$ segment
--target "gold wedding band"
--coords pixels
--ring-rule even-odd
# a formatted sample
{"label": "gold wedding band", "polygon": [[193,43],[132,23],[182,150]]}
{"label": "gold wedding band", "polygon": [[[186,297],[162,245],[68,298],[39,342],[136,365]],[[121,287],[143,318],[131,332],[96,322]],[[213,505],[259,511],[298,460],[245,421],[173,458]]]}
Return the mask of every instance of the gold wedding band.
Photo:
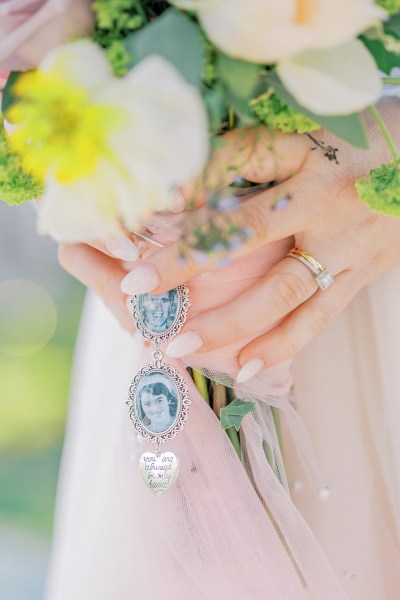
{"label": "gold wedding band", "polygon": [[304,264],[312,273],[315,278],[318,285],[320,289],[325,290],[333,283],[334,279],[331,273],[325,268],[313,257],[308,253],[300,248],[294,247],[296,248],[291,249],[287,255],[287,256],[298,260]]}

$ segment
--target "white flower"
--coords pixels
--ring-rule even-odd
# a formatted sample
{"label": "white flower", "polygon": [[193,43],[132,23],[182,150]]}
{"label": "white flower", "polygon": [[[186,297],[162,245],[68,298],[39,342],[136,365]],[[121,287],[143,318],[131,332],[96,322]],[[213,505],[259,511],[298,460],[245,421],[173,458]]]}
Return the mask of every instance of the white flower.
{"label": "white flower", "polygon": [[354,40],[328,50],[307,51],[277,64],[277,71],[286,88],[298,101],[302,105],[317,114],[328,115],[339,115],[358,111],[375,102],[382,92],[382,83],[374,61],[372,57],[359,40]]}
{"label": "white flower", "polygon": [[183,0],[171,0],[172,5],[197,11],[199,19],[207,35],[216,46],[230,56],[257,63],[272,63],[307,49],[332,47],[350,40],[377,21],[385,18],[388,14],[378,7],[373,0]]}
{"label": "white flower", "polygon": [[[379,20],[386,19],[387,13],[370,0],[170,0],[177,6],[196,10],[199,19],[207,35],[214,44],[225,53],[235,58],[262,64],[277,63],[279,74],[285,86],[303,106],[320,114],[341,114],[361,109],[378,98],[381,91],[380,79],[376,69],[372,69],[372,59],[366,48],[359,44],[357,49],[349,44],[356,36]],[[314,95],[324,88],[328,80],[331,97],[325,92],[320,100]],[[354,82],[349,81],[350,66],[353,70]],[[325,66],[329,71],[324,74]],[[360,86],[361,76],[364,80]]]}
{"label": "white flower", "polygon": [[150,56],[136,66],[122,79],[113,78],[105,53],[91,41],[80,41],[57,48],[45,58],[37,74],[27,74],[17,83],[22,100],[10,113],[13,119],[23,123],[10,138],[34,174],[45,176],[45,192],[40,205],[39,230],[64,241],[72,242],[81,240],[102,239],[121,232],[121,222],[130,229],[137,227],[139,218],[156,210],[165,210],[171,188],[187,182],[202,170],[208,156],[208,128],[205,108],[198,91],[186,82],[173,66],[160,56]]}

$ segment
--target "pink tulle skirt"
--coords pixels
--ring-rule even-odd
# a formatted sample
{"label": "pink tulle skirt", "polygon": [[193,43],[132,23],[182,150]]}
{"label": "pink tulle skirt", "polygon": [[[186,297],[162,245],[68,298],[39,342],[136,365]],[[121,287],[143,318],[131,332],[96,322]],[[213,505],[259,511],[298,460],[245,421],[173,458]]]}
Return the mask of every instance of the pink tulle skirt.
{"label": "pink tulle skirt", "polygon": [[[58,513],[47,600],[115,599],[122,600],[151,600],[162,597],[168,600],[337,600],[348,598],[363,600],[397,600],[400,587],[399,558],[400,450],[397,432],[400,417],[398,361],[400,333],[397,305],[400,289],[400,272],[393,272],[360,293],[349,308],[297,358],[293,367],[296,401],[288,397],[292,379],[288,364],[279,365],[234,390],[239,397],[256,402],[256,409],[244,418],[241,433],[243,461],[239,460],[227,435],[185,372],[186,363],[210,375],[234,378],[238,370],[237,351],[245,342],[207,354],[198,354],[173,363],[187,379],[192,402],[188,422],[175,439],[165,445],[180,458],[180,472],[175,486],[161,499],[154,497],[144,484],[137,465],[141,453],[154,447],[138,438],[131,425],[125,401],[131,376],[151,358],[142,341],[123,332],[97,298],[88,297],[77,352],[73,397],[59,490]],[[292,240],[283,240],[238,261],[215,274],[205,274],[190,283],[191,314],[221,304],[253,283],[288,252]],[[270,407],[279,407],[285,436],[285,452],[282,458]],[[266,458],[266,443],[275,458],[277,469]]]}

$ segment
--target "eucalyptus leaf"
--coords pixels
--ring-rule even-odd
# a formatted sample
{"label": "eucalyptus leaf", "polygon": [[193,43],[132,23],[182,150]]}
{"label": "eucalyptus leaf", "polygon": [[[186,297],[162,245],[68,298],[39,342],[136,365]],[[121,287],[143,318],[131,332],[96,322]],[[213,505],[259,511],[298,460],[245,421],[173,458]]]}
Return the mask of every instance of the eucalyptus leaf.
{"label": "eucalyptus leaf", "polygon": [[384,25],[385,32],[400,38],[400,12],[398,12],[390,17],[390,18]]}
{"label": "eucalyptus leaf", "polygon": [[250,98],[255,87],[258,81],[258,74],[260,69],[259,65],[236,59],[227,56],[219,52],[217,59],[217,67],[219,74],[221,80],[231,93],[238,99],[246,99]]}
{"label": "eucalyptus leaf", "polygon": [[264,79],[266,83],[273,87],[277,95],[287,104],[299,112],[315,121],[338,137],[355,146],[365,149],[369,147],[367,135],[360,117],[356,112],[348,115],[332,116],[315,114],[300,105],[290,93],[285,88],[275,71],[271,71],[266,75]]}
{"label": "eucalyptus leaf", "polygon": [[223,87],[217,82],[212,88],[208,89],[204,95],[204,100],[208,111],[209,117],[210,129],[213,134],[218,134],[223,126],[224,119],[228,111]]}
{"label": "eucalyptus leaf", "polygon": [[378,67],[382,71],[387,74],[390,74],[391,70],[395,67],[399,66],[400,61],[400,57],[396,54],[388,51],[385,47],[381,40],[375,39],[371,39],[366,37],[362,37],[363,42],[373,56]]}
{"label": "eucalyptus leaf", "polygon": [[225,407],[220,410],[220,419],[221,425],[223,429],[227,429],[233,427],[238,431],[239,431],[243,417],[254,410],[255,406],[255,402],[246,402],[239,399],[234,399],[229,405]]}
{"label": "eucalyptus leaf", "polygon": [[199,27],[186,16],[175,9],[171,8],[144,28],[129,35],[125,41],[125,47],[131,58],[128,64],[130,68],[149,55],[159,54],[173,64],[188,82],[200,87],[204,55],[204,48]]}
{"label": "eucalyptus leaf", "polygon": [[19,77],[22,75],[22,72],[14,71],[10,73],[5,86],[2,93],[1,107],[4,114],[7,112],[16,101],[17,99],[12,90]]}

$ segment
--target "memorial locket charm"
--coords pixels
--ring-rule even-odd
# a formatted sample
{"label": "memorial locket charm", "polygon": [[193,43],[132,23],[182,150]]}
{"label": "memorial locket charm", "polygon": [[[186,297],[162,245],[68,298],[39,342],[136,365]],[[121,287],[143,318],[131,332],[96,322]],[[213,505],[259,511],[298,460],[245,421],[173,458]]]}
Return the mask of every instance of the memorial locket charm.
{"label": "memorial locket charm", "polygon": [[158,497],[162,497],[172,485],[176,479],[179,467],[179,461],[176,455],[171,452],[161,452],[160,447],[162,443],[175,437],[182,428],[187,419],[190,402],[187,386],[181,374],[171,365],[163,361],[164,356],[159,347],[161,343],[168,341],[178,334],[186,319],[189,306],[187,286],[180,286],[162,295],[143,294],[132,297],[130,301],[135,322],[144,337],[154,343],[153,362],[146,365],[137,372],[130,386],[128,404],[134,428],[143,438],[156,444],[156,453],[146,452],[140,457],[140,471],[147,486]]}
{"label": "memorial locket charm", "polygon": [[175,454],[171,452],[159,452],[159,454],[150,452],[144,452],[140,458],[140,470],[144,481],[151,491],[158,497],[163,497],[173,484],[178,474],[179,466],[179,460]]}

